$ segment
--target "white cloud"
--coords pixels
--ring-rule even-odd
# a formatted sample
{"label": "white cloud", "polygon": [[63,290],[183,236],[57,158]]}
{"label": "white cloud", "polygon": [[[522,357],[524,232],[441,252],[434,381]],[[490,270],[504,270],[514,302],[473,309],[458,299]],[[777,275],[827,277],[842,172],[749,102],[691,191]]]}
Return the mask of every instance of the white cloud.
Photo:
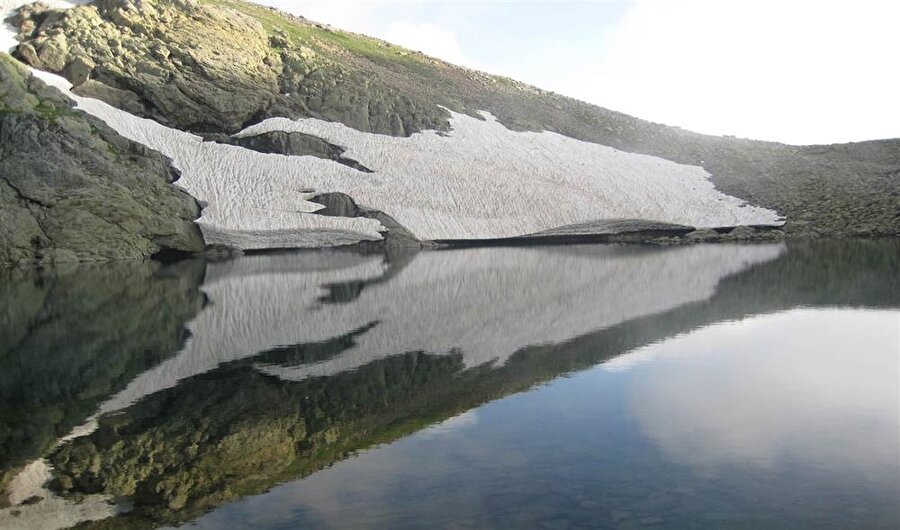
{"label": "white cloud", "polygon": [[255,3],[270,6],[308,19],[319,23],[328,24],[341,29],[363,33],[371,33],[377,31],[379,26],[376,15],[379,6],[377,2],[346,0],[316,1],[274,0],[254,0]]}
{"label": "white cloud", "polygon": [[434,24],[425,22],[419,23],[402,20],[391,23],[387,30],[383,33],[382,38],[390,42],[455,64],[477,68],[474,62],[464,55],[456,33]]}
{"label": "white cloud", "polygon": [[714,2],[699,0],[672,2],[643,0],[627,13],[606,43],[600,59],[582,75],[575,75],[556,89],[603,106],[656,121],[714,134],[727,134],[792,143],[828,143],[900,136],[900,105],[896,100],[900,71],[894,65],[900,46],[900,34],[894,26],[900,18],[900,4],[889,2],[857,2],[853,4],[828,2]]}
{"label": "white cloud", "polygon": [[[484,68],[464,54],[457,34],[439,21],[417,19],[420,14],[416,8],[421,6],[416,3],[372,2],[345,0],[325,2],[319,1],[300,2],[284,0],[259,0],[258,3],[275,7],[317,22],[328,24],[340,29],[360,33],[379,38],[415,51],[420,51],[428,55],[448,62],[473,68]],[[392,16],[399,12],[411,15],[410,19]]]}

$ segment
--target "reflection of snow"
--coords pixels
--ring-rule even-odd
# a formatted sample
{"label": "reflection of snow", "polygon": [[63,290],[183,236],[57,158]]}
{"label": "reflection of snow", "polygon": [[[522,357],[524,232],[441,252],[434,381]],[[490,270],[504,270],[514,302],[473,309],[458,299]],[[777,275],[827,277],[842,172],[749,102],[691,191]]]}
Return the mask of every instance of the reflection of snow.
{"label": "reflection of snow", "polygon": [[[377,278],[384,273],[386,266],[380,256],[364,256],[348,253],[328,253],[322,252],[242,258],[208,265],[207,279],[202,288],[210,300],[209,306],[187,325],[192,334],[180,353],[138,376],[122,391],[101,406],[101,413],[121,409],[147,395],[175,385],[179,380],[211,370],[221,363],[240,359],[278,346],[306,342],[297,338],[309,335],[309,316],[320,312],[318,299],[327,293],[322,287],[328,284]],[[332,335],[315,334],[321,340],[342,334],[337,331]],[[331,262],[331,269],[324,265]]]}
{"label": "reflection of snow", "polygon": [[711,296],[719,279],[780,255],[783,245],[751,246],[716,245],[638,250],[620,247],[590,246],[539,248],[474,249],[420,253],[390,280],[365,286],[354,299],[335,304],[321,303],[325,285],[376,280],[388,272],[382,258],[341,253],[246,257],[209,265],[203,290],[211,302],[188,326],[192,334],[182,352],[136,378],[128,387],[102,406],[102,412],[118,410],[151,393],[173,386],[181,379],[207,371],[224,362],[249,357],[278,346],[327,341],[376,322],[375,327],[356,338],[356,346],[327,361],[298,367],[260,366],[259,370],[288,379],[335,374],[391,355],[419,350],[440,355],[460,351],[467,367],[504,359],[526,345],[560,342],[626,320],[666,310]]}
{"label": "reflection of snow", "polygon": [[82,521],[99,520],[115,515],[117,511],[110,496],[102,495],[86,495],[78,503],[55,496],[46,486],[52,476],[50,467],[45,460],[41,459],[30,463],[15,477],[7,487],[11,507],[0,509],[0,528],[20,528],[32,530],[52,530],[71,527]]}
{"label": "reflection of snow", "polygon": [[900,313],[893,311],[825,310],[798,310],[715,325],[638,350],[634,354],[653,361],[630,366],[629,408],[641,427],[672,459],[704,468],[715,465],[741,463],[770,467],[797,459],[877,472],[900,474]]}
{"label": "reflection of snow", "polygon": [[718,246],[686,247],[637,251],[615,247],[589,246],[552,249],[530,248],[476,249],[420,254],[390,282],[365,289],[353,303],[322,307],[303,318],[304,327],[298,330],[298,342],[316,341],[342,334],[377,320],[378,325],[357,339],[357,345],[329,361],[297,367],[261,366],[262,371],[290,380],[329,375],[362,366],[376,359],[403,352],[420,350],[440,354],[461,351],[466,367],[492,362],[503,364],[509,356],[525,346],[561,342],[635,318],[664,311],[712,296],[719,279],[780,255],[783,245],[754,246]]}
{"label": "reflection of snow", "polygon": [[[117,411],[152,393],[174,386],[182,379],[206,372],[222,363],[250,357],[282,345],[327,341],[376,322],[375,326],[355,338],[356,345],[327,361],[297,367],[257,366],[261,371],[291,380],[339,373],[400,352],[421,351],[436,354],[460,353],[466,366],[503,362],[523,346],[545,343],[560,343],[598,329],[711,297],[720,279],[776,257],[784,251],[783,245],[726,245],[648,248],[591,245],[587,246],[474,249],[420,253],[400,270],[390,269],[382,257],[322,251],[281,255],[257,255],[208,265],[203,289],[210,302],[187,326],[192,334],[182,351],[137,377],[122,391],[101,406],[100,413]],[[43,492],[44,501],[22,508],[55,522],[105,517],[115,510],[103,497],[91,497],[87,504],[74,505]],[[16,486],[20,492],[37,491],[49,475],[45,462],[37,461],[19,481],[29,487]],[[438,436],[476,423],[475,413],[465,413],[425,431]],[[354,296],[334,303],[323,302],[329,285],[354,284]],[[97,425],[93,417],[63,440],[89,434]]]}

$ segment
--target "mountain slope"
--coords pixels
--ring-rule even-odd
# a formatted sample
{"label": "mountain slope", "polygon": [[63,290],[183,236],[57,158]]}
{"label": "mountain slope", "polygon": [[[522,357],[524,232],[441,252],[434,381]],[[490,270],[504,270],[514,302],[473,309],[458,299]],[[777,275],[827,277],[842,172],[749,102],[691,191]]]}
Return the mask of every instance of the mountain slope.
{"label": "mountain slope", "polygon": [[[344,192],[366,208],[384,211],[421,239],[486,239],[515,236],[577,224],[622,217],[703,227],[778,224],[780,215],[787,218],[786,233],[796,236],[895,236],[900,234],[900,140],[803,147],[701,135],[637,119],[497,77],[454,66],[377,40],[337,30],[241,1],[101,0],[61,12],[33,5],[22,9],[14,19],[21,41],[15,56],[36,68],[64,74],[81,97],[98,98],[135,116],[151,118],[163,127],[154,144],[142,125],[103,109],[105,121],[118,120],[117,130],[173,157],[186,176],[180,184],[208,206],[200,220],[207,242],[243,247],[314,246],[377,238],[384,227],[369,220],[311,219],[321,206],[310,200],[323,193]],[[198,141],[172,143],[181,130],[215,141],[241,145],[232,134],[248,139],[243,146],[266,145],[266,154]],[[480,151],[458,141],[468,130],[479,134]],[[230,160],[214,167],[201,156]],[[286,160],[270,153],[290,146]],[[366,174],[340,156],[375,172]],[[426,139],[433,150],[421,149]]]}

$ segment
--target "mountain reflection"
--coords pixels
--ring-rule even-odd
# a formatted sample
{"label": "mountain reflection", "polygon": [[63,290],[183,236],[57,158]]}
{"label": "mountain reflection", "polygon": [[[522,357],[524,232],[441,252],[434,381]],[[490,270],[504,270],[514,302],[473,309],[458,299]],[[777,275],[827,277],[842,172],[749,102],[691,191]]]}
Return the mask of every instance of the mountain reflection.
{"label": "mountain reflection", "polygon": [[[218,263],[189,262],[171,266],[144,264],[75,269],[67,273],[11,277],[0,284],[5,299],[30,310],[7,310],[2,321],[0,389],[3,399],[2,461],[6,483],[28,460],[44,455],[56,470],[51,489],[64,499],[97,494],[129,499],[128,513],[96,524],[149,527],[186,521],[222,504],[310,474],[376,444],[387,443],[485,403],[710,323],[801,306],[817,305],[890,306],[900,302],[898,245],[891,243],[832,243],[812,245],[714,245],[666,248],[593,246],[454,250],[395,257],[328,252],[249,256]],[[98,412],[95,430],[55,447],[55,442]],[[5,509],[0,525],[38,510],[42,501]]]}

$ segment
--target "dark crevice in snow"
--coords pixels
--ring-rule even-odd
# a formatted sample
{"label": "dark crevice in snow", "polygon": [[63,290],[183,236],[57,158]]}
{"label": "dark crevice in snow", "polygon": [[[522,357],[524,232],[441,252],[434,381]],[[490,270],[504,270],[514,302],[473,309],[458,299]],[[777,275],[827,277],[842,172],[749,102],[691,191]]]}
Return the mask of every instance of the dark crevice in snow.
{"label": "dark crevice in snow", "polygon": [[371,173],[375,172],[354,159],[343,156],[346,148],[329,142],[314,135],[296,132],[272,131],[256,135],[237,137],[233,136],[212,134],[206,135],[207,140],[231,145],[235,145],[258,152],[280,154],[290,156],[314,156],[319,158],[331,160],[364,173]]}

